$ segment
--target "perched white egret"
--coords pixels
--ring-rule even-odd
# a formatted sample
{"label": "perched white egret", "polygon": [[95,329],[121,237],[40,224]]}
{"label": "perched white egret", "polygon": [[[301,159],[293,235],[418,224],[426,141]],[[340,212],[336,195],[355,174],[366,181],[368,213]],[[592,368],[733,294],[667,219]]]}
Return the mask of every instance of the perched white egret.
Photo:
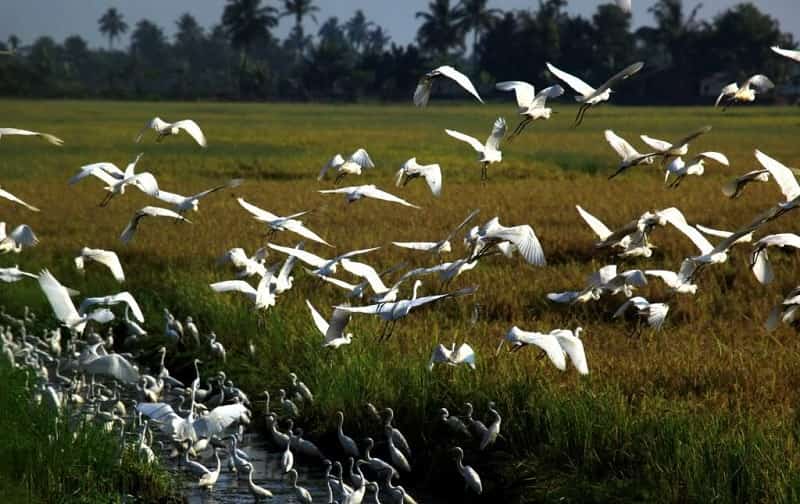
{"label": "perched white egret", "polygon": [[158,117],[153,117],[142,129],[135,138],[135,142],[139,143],[147,130],[151,129],[157,133],[157,142],[161,142],[165,137],[169,136],[178,135],[182,130],[189,134],[201,147],[205,148],[207,145],[206,137],[196,122],[190,119],[181,120],[173,123],[169,123]]}
{"label": "perched white egret", "polygon": [[498,216],[490,220],[470,233],[469,240],[474,244],[470,260],[474,260],[489,254],[493,248],[506,242],[511,244],[520,253],[527,263],[536,266],[546,266],[546,259],[541,245],[531,225],[506,226],[500,225]]}
{"label": "perched white egret", "polygon": [[113,314],[107,309],[96,310],[88,314],[81,315],[76,308],[71,298],[71,291],[60,283],[47,269],[41,271],[38,277],[39,284],[49,303],[57,319],[66,326],[82,334],[88,320],[93,320],[99,323],[108,323],[114,318]]}
{"label": "perched white egret", "polygon": [[[285,389],[279,389],[279,400],[285,416],[292,418],[299,416],[299,410],[296,404],[292,400],[288,398]],[[290,420],[288,432],[291,439],[291,429],[292,425]]]}
{"label": "perched white egret", "polygon": [[774,84],[769,78],[761,74],[751,76],[740,85],[734,82],[723,87],[715,103],[715,108],[723,102],[723,110],[734,103],[751,102],[755,101],[756,93],[764,93],[773,88]]}
{"label": "perched white egret", "polygon": [[493,163],[498,163],[502,161],[502,152],[499,150],[501,141],[505,135],[506,131],[506,123],[503,117],[499,117],[494,123],[491,133],[484,144],[473,137],[454,130],[445,129],[446,134],[454,138],[470,145],[479,155],[478,161],[482,164],[482,172],[481,179],[485,181],[488,177],[487,169],[489,165]]}
{"label": "perched white egret", "polygon": [[123,269],[119,259],[115,252],[101,249],[94,249],[87,247],[83,247],[78,256],[73,259],[77,270],[83,273],[85,269],[85,263],[87,260],[96,262],[108,268],[116,280],[121,283],[125,281],[125,277]]}
{"label": "perched white egret", "polygon": [[293,454],[291,450],[291,442],[292,434],[291,430],[292,426],[292,422],[290,419],[288,430],[287,428],[288,437],[285,448],[281,455],[281,468],[284,473],[288,472],[293,469],[294,463],[294,458]]}
{"label": "perched white egret", "polygon": [[481,438],[479,449],[482,451],[495,443],[500,433],[502,418],[499,413],[495,408],[495,403],[490,401],[488,408],[493,418],[487,430]]}
{"label": "perched white egret", "polygon": [[777,247],[781,248],[788,247],[800,249],[800,236],[793,233],[780,233],[776,234],[768,235],[760,239],[754,244],[750,259],[751,268],[757,280],[762,284],[770,284],[774,279],[774,272],[767,253],[767,248],[772,247]]}
{"label": "perched white egret", "polygon": [[306,303],[311,313],[313,321],[317,329],[324,336],[323,347],[330,347],[335,349],[351,343],[352,339],[352,333],[344,333],[344,330],[350,319],[350,313],[343,310],[334,310],[330,323],[323,318],[310,302],[306,298]]}
{"label": "perched white egret", "polygon": [[613,91],[612,87],[640,71],[644,67],[644,62],[637,62],[627,67],[610,78],[604,83],[596,89],[577,77],[555,67],[548,62],[546,65],[549,71],[558,78],[563,81],[577,93],[575,99],[580,105],[578,113],[576,117],[574,126],[578,126],[582,123],[583,117],[587,110],[593,106],[609,100]]}
{"label": "perched white egret", "polygon": [[162,190],[160,190],[154,195],[157,199],[172,206],[175,211],[182,214],[190,210],[196,212],[199,210],[199,200],[215,192],[225,189],[239,187],[242,183],[244,179],[233,179],[228,182],[214,187],[190,196],[184,196]]}
{"label": "perched white egret", "polygon": [[392,465],[397,469],[404,472],[409,473],[411,472],[411,467],[409,461],[401,450],[394,444],[393,435],[392,436],[393,431],[390,426],[385,426],[384,432],[385,430],[386,438],[388,443],[389,459]]}
{"label": "perched white egret", "polygon": [[292,248],[275,245],[271,243],[267,246],[272,249],[298,259],[312,267],[316,268],[313,272],[315,275],[326,276],[336,273],[338,264],[345,259],[369,253],[380,249],[380,247],[376,247],[351,251],[337,256],[330,259],[326,259],[304,250],[300,248]]}
{"label": "perched white egret", "polygon": [[783,49],[777,46],[771,46],[771,50],[780,55],[793,60],[800,63],[800,51],[796,50]]}
{"label": "perched white egret", "polygon": [[288,471],[288,475],[290,482],[290,486],[294,492],[296,497],[301,504],[312,504],[312,497],[309,491],[305,488],[297,485],[298,477],[297,470],[292,469]]}
{"label": "perched white egret", "polygon": [[680,155],[673,160],[666,166],[665,183],[668,183],[670,175],[676,176],[668,185],[672,188],[676,188],[686,176],[693,175],[699,176],[704,174],[704,164],[706,160],[712,160],[724,166],[730,166],[727,156],[721,153],[712,151],[706,151],[698,154],[685,163]]}
{"label": "perched white egret", "polygon": [[471,466],[463,464],[464,453],[460,447],[454,447],[454,451],[456,459],[457,469],[463,478],[465,483],[465,487],[477,494],[482,494],[482,483],[479,475]]}
{"label": "perched white egret", "polygon": [[0,268],[0,281],[8,283],[14,283],[26,278],[38,279],[38,275],[26,272],[19,269],[18,264],[12,267]]}
{"label": "perched white egret", "polygon": [[552,109],[546,106],[546,100],[559,97],[564,94],[564,89],[559,85],[551,86],[543,89],[537,94],[533,85],[523,81],[504,81],[496,84],[496,89],[503,91],[513,91],[518,105],[518,113],[524,117],[511,134],[508,139],[510,141],[522,132],[527,125],[531,122],[540,119],[549,119],[552,113]]}
{"label": "perched white egret", "polygon": [[395,180],[397,187],[404,186],[410,181],[416,178],[424,178],[433,195],[437,197],[441,195],[442,185],[442,176],[440,164],[436,164],[420,165],[414,156],[406,161],[396,173]]}
{"label": "perched white egret", "polygon": [[273,498],[273,493],[269,490],[264,487],[258,485],[254,483],[253,478],[253,473],[254,469],[252,464],[248,463],[246,467],[248,471],[248,487],[251,494],[252,494],[256,501],[258,501],[263,498]]}
{"label": "perched white egret", "polygon": [[452,248],[450,241],[456,233],[457,233],[465,226],[480,212],[476,209],[471,212],[464,221],[463,221],[456,227],[443,239],[437,242],[391,242],[396,246],[403,248],[414,250],[419,250],[429,252],[436,254],[451,252]]}
{"label": "perched white egret", "polygon": [[134,237],[140,223],[140,221],[146,217],[163,217],[175,219],[188,223],[192,222],[179,214],[170,210],[158,207],[146,206],[136,212],[131,220],[121,234],[119,239],[124,243],[129,243]]}
{"label": "perched white egret", "polygon": [[0,128],[0,139],[4,136],[36,136],[49,143],[56,146],[62,146],[64,142],[59,138],[53,135],[45,133],[13,128]]}
{"label": "perched white egret", "polygon": [[318,192],[324,194],[344,194],[349,204],[364,198],[368,198],[381,200],[400,204],[409,207],[419,209],[420,207],[378,188],[374,185],[362,185],[360,186],[350,186],[341,188],[326,190],[319,190]]}
{"label": "perched white egret", "polygon": [[614,314],[612,318],[618,318],[624,316],[631,308],[639,318],[645,319],[650,327],[659,331],[662,327],[669,310],[669,306],[664,303],[651,303],[643,297],[638,296],[630,299],[621,305]]}
{"label": "perched white egret", "polygon": [[0,198],[5,199],[23,206],[29,210],[36,212],[41,211],[36,207],[27,203],[21,199],[9,192],[5,190],[0,187]]}
{"label": "perched white egret", "polygon": [[467,364],[470,368],[475,369],[476,354],[470,345],[463,343],[457,348],[454,341],[449,349],[442,344],[438,344],[434,349],[431,355],[428,365],[428,371],[432,371],[435,364],[446,364],[454,367],[460,364]]}
{"label": "perched white egret", "polygon": [[205,474],[201,476],[198,482],[198,487],[211,491],[218,480],[220,473],[221,468],[221,464],[218,452],[218,448],[214,447],[214,456],[216,460],[216,469],[212,470]]}
{"label": "perched white egret", "polygon": [[616,171],[607,178],[612,179],[629,168],[643,164],[652,164],[654,159],[653,153],[641,153],[634,148],[630,143],[609,129],[604,132],[605,139],[621,159]]}
{"label": "perched white egret", "polygon": [[308,211],[299,212],[285,217],[278,216],[249,203],[240,197],[236,201],[258,221],[266,224],[270,228],[271,232],[289,231],[299,235],[302,237],[324,245],[332,247],[330,244],[308,228],[297,218],[308,213]]}
{"label": "perched white egret", "polygon": [[321,170],[317,178],[320,181],[325,178],[329,170],[333,169],[336,172],[335,183],[339,183],[346,175],[361,175],[363,169],[370,169],[375,168],[374,163],[366,150],[360,147],[346,159],[342,155],[337,153]]}
{"label": "perched white egret", "polygon": [[701,136],[711,131],[712,127],[707,125],[696,130],[672,143],[662,140],[653,138],[646,135],[640,135],[641,140],[653,150],[653,156],[660,157],[666,162],[675,157],[687,155],[689,143]]}
{"label": "perched white egret", "polygon": [[226,361],[226,351],[224,347],[221,342],[217,341],[217,336],[213,331],[209,336],[208,347],[211,355],[220,360],[224,362]]}
{"label": "perched white egret", "polygon": [[6,253],[10,252],[19,253],[25,248],[36,246],[39,242],[39,240],[31,228],[26,224],[19,225],[13,229],[10,233],[6,234],[6,226],[5,222],[0,222],[0,253]]}
{"label": "perched white egret", "polygon": [[264,277],[267,273],[267,268],[265,265],[265,259],[268,254],[268,250],[265,246],[258,249],[252,257],[248,257],[243,248],[234,248],[229,250],[218,259],[217,264],[231,263],[236,268],[240,270],[237,274],[237,278],[246,278],[257,275]]}
{"label": "perched white egret", "polygon": [[434,80],[444,77],[452,80],[478,100],[480,103],[484,103],[471,81],[468,77],[451,66],[445,65],[437,68],[427,73],[420,78],[416,87],[413,98],[414,104],[419,107],[426,107],[429,101]]}
{"label": "perched white egret", "polygon": [[275,290],[275,285],[272,281],[272,275],[268,272],[265,276],[261,277],[256,288],[243,280],[235,280],[223,281],[210,284],[210,288],[218,293],[237,292],[244,294],[254,305],[255,310],[267,310],[276,303]]}
{"label": "perched white egret", "polygon": [[345,454],[354,458],[358,458],[360,454],[357,444],[351,437],[346,435],[343,430],[344,415],[342,411],[336,411],[337,423],[337,436],[341,447]]}
{"label": "perched white egret", "polygon": [[754,170],[746,173],[729,181],[722,187],[722,191],[725,196],[732,199],[740,196],[747,185],[752,182],[768,182],[770,177],[770,171],[763,169],[759,170]]}

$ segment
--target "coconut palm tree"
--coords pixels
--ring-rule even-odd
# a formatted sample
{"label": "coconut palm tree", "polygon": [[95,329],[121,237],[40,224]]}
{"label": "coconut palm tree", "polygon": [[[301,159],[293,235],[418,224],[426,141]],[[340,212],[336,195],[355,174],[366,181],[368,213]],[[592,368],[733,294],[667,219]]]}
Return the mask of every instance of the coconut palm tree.
{"label": "coconut palm tree", "polygon": [[100,32],[109,38],[109,50],[113,49],[113,41],[128,30],[128,26],[125,22],[121,13],[115,8],[111,6],[98,21]]}
{"label": "coconut palm tree", "polygon": [[281,17],[288,16],[293,16],[295,20],[295,27],[301,27],[302,25],[303,18],[307,16],[311,17],[314,22],[317,23],[315,13],[319,11],[318,6],[314,5],[314,0],[284,0],[284,11],[281,13]]}
{"label": "coconut palm tree", "polygon": [[428,11],[419,11],[415,13],[415,18],[424,20],[417,31],[417,39],[421,48],[440,57],[444,57],[452,47],[464,47],[464,33],[459,23],[458,11],[450,6],[450,0],[432,0],[428,5]]}
{"label": "coconut palm tree", "polygon": [[351,19],[344,23],[344,27],[347,38],[354,50],[359,51],[366,45],[370,30],[374,24],[373,22],[367,20],[364,13],[361,9],[357,9]]}
{"label": "coconut palm tree", "polygon": [[228,0],[222,15],[222,24],[229,38],[234,49],[240,50],[241,56],[241,61],[239,79],[240,95],[243,90],[244,75],[249,50],[258,39],[267,39],[269,35],[269,28],[276,26],[278,22],[276,8],[269,6],[262,6],[261,0]]}
{"label": "coconut palm tree", "polygon": [[472,47],[473,66],[477,66],[477,50],[479,38],[482,33],[490,29],[501,13],[500,9],[487,8],[488,0],[461,0],[457,7],[457,16],[459,20],[460,29],[465,33],[471,31],[473,36]]}

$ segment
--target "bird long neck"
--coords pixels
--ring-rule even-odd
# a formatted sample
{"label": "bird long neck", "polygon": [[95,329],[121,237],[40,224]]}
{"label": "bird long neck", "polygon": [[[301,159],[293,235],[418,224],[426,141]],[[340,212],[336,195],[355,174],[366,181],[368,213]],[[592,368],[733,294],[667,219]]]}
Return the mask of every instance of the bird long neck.
{"label": "bird long neck", "polygon": [[414,285],[414,286],[411,299],[414,300],[417,298],[418,293],[418,289],[421,284],[418,282],[417,281]]}

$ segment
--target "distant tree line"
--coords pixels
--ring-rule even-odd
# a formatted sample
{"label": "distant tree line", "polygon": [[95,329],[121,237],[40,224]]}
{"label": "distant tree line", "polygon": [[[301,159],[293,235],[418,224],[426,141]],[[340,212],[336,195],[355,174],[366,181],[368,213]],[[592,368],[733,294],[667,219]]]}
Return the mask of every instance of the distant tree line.
{"label": "distant tree line", "polygon": [[[657,0],[649,10],[656,24],[631,31],[631,16],[612,3],[600,4],[590,19],[566,13],[567,0],[541,0],[530,10],[504,11],[488,7],[488,0],[431,0],[426,10],[414,14],[420,24],[415,43],[404,46],[393,43],[386,31],[358,10],[345,22],[335,17],[317,21],[315,0],[283,0],[280,4],[259,0],[227,0],[219,23],[207,30],[188,12],[175,21],[176,33],[170,41],[160,26],[144,18],[130,27],[118,9],[110,8],[98,21],[98,29],[108,40],[108,48],[91,49],[83,38],[74,34],[60,43],[45,35],[25,47],[14,34],[0,44],[0,73],[0,95],[35,97],[95,97],[128,99],[313,100],[343,101],[370,100],[408,100],[420,75],[439,64],[453,64],[472,76],[480,89],[488,89],[497,80],[527,80],[539,87],[555,81],[544,72],[547,61],[584,78],[589,83],[599,83],[632,61],[643,60],[647,65],[635,84],[614,101],[620,103],[705,103],[699,92],[702,80],[717,74],[731,80],[762,72],[778,83],[788,78],[792,63],[770,53],[769,46],[796,47],[791,34],[781,32],[778,21],[760,11],[753,3],[741,3],[709,21],[696,20],[697,8],[688,13],[680,0]],[[273,31],[283,17],[293,24],[285,40],[275,38]],[[129,29],[131,34],[128,48],[114,46]],[[314,23],[316,34],[305,33],[309,20]]]}

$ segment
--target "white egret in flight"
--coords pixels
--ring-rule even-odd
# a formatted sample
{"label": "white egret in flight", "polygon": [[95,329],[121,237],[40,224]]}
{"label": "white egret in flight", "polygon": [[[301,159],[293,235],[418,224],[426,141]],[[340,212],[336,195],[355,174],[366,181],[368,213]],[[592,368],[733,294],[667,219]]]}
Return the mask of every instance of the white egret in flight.
{"label": "white egret in flight", "polygon": [[[703,175],[705,169],[704,164],[706,160],[712,160],[724,166],[729,166],[729,160],[724,154],[712,151],[706,151],[698,154],[685,163],[680,155],[674,159],[666,166],[665,183],[671,188],[676,188],[684,178],[690,175],[694,175],[698,176]],[[668,182],[671,175],[675,176],[672,182]]]}
{"label": "white egret in flight", "polygon": [[644,67],[644,62],[637,62],[627,67],[613,76],[596,89],[591,86],[579,78],[555,67],[548,62],[546,65],[549,71],[558,78],[563,81],[578,94],[575,99],[580,105],[578,113],[576,117],[574,126],[578,126],[582,123],[583,117],[587,110],[593,106],[609,100],[612,92],[612,87],[640,71]]}
{"label": "white egret in flight", "polygon": [[240,186],[244,179],[233,179],[228,182],[190,196],[184,196],[162,190],[160,190],[154,195],[157,199],[172,206],[175,211],[181,214],[191,210],[197,212],[199,208],[199,200],[204,197],[213,193],[224,189],[233,188]]}
{"label": "white egret in flight", "polygon": [[38,279],[38,275],[26,272],[19,269],[18,264],[12,267],[0,268],[0,281],[8,283],[14,283],[26,278]]}
{"label": "white egret in flight", "polygon": [[5,199],[23,206],[28,209],[35,212],[41,211],[36,207],[32,206],[16,196],[0,187],[0,198]]}
{"label": "white egret in flight", "polygon": [[61,284],[58,281],[47,269],[41,271],[38,277],[39,284],[49,303],[56,317],[63,325],[82,334],[88,320],[93,320],[101,324],[110,322],[115,316],[107,309],[102,309],[96,310],[88,314],[81,315],[76,308],[71,298],[72,291]]}
{"label": "white egret in flight", "polygon": [[404,186],[410,181],[416,178],[424,178],[433,195],[437,197],[441,195],[442,185],[442,179],[441,168],[439,164],[420,165],[417,161],[415,156],[406,161],[396,173],[395,180],[397,187]]}
{"label": "white egret in flight", "polygon": [[653,153],[641,153],[634,148],[631,144],[615,133],[611,130],[605,130],[604,134],[607,141],[612,148],[619,156],[621,160],[616,171],[608,177],[610,180],[629,168],[643,164],[653,164]]}
{"label": "white egret in flight", "polygon": [[518,113],[524,117],[521,121],[509,136],[508,141],[512,141],[517,135],[521,134],[527,125],[533,121],[540,119],[549,119],[552,113],[552,109],[546,106],[547,99],[560,97],[564,93],[564,89],[559,85],[550,86],[542,90],[537,94],[533,85],[523,81],[504,81],[496,84],[496,89],[503,91],[513,91],[518,105]]}
{"label": "white egret in flight", "polygon": [[644,274],[650,276],[658,278],[664,282],[669,289],[673,292],[685,294],[695,294],[697,290],[697,285],[691,282],[692,276],[696,270],[696,266],[691,259],[684,259],[678,272],[667,270],[644,270]]}
{"label": "white egret in flight", "polygon": [[499,149],[500,143],[506,132],[506,123],[503,117],[499,117],[493,124],[492,132],[484,143],[473,137],[457,131],[448,129],[445,130],[446,134],[454,138],[470,145],[479,155],[478,161],[482,164],[482,172],[481,179],[485,181],[488,177],[487,171],[489,164],[502,162],[502,153]]}
{"label": "white egret in flight", "polygon": [[438,344],[434,349],[431,355],[428,365],[428,371],[432,371],[435,364],[446,364],[454,367],[460,364],[467,364],[470,368],[475,369],[475,364],[476,356],[474,351],[470,345],[463,343],[457,348],[454,341],[449,349],[442,344]]}
{"label": "white egret in flight", "polygon": [[267,310],[276,303],[275,290],[275,285],[272,281],[272,275],[268,272],[265,276],[261,277],[256,288],[243,280],[237,280],[223,281],[210,284],[210,288],[218,293],[234,292],[238,292],[243,294],[253,303],[256,310]]}
{"label": "white egret in flight", "polygon": [[670,307],[664,303],[651,303],[643,297],[638,296],[630,299],[621,305],[614,314],[612,318],[618,318],[623,316],[627,312],[632,309],[635,314],[640,318],[645,319],[650,327],[656,330],[660,330],[664,322]]}
{"label": "white egret in flight", "polygon": [[190,221],[179,214],[170,210],[157,207],[147,206],[137,211],[120,236],[120,240],[124,243],[129,243],[134,237],[140,223],[140,221],[146,217],[163,217],[170,218],[189,223],[192,223]]}
{"label": "white egret in flight", "polygon": [[119,259],[115,252],[101,249],[94,249],[87,247],[83,247],[78,255],[74,260],[76,268],[79,272],[84,272],[86,260],[94,261],[105,266],[109,269],[116,280],[121,283],[125,281],[125,277],[123,269]]}
{"label": "white egret in flight", "polygon": [[323,194],[345,194],[346,199],[350,204],[363,198],[368,198],[386,201],[417,209],[422,208],[403,199],[377,188],[375,185],[363,185],[359,186],[351,186],[334,189],[324,190],[317,191]]}
{"label": "white egret in flight", "polygon": [[0,128],[0,137],[16,135],[21,136],[35,136],[40,138],[53,145],[62,146],[64,142],[59,138],[53,135],[45,133],[13,128]]}
{"label": "white egret in flight", "polygon": [[715,108],[723,102],[723,110],[736,103],[749,102],[755,101],[756,93],[765,93],[774,87],[774,83],[767,77],[761,74],[757,74],[752,76],[743,82],[741,86],[734,82],[723,87],[715,103]]}
{"label": "white egret in flight", "polygon": [[169,136],[178,135],[182,130],[189,134],[201,147],[205,148],[207,144],[206,138],[199,126],[196,122],[190,119],[181,120],[174,123],[169,123],[156,116],[144,126],[135,139],[135,143],[139,143],[147,130],[152,128],[157,134],[156,142],[161,142],[165,137]]}
{"label": "white egret in flight", "polygon": [[326,259],[299,248],[284,247],[270,243],[268,247],[272,249],[296,258],[316,269],[312,273],[316,275],[324,276],[328,276],[336,273],[338,264],[345,259],[372,252],[381,248],[377,247],[351,251],[337,256],[331,259]]}
{"label": "white egret in flight", "polygon": [[83,300],[79,308],[79,313],[83,315],[87,313],[88,309],[96,305],[107,306],[114,306],[120,304],[126,304],[126,314],[128,309],[139,323],[144,323],[144,315],[138,303],[135,299],[129,292],[126,291],[111,295],[96,297],[88,297]]}
{"label": "white egret in flight", "polygon": [[325,179],[327,172],[332,169],[337,173],[334,181],[337,185],[346,175],[361,175],[363,169],[369,169],[376,168],[367,151],[363,148],[359,148],[346,159],[342,155],[337,153],[321,170],[317,178],[320,181]]}
{"label": "white egret in flight", "polygon": [[665,162],[675,157],[686,155],[688,151],[688,144],[695,139],[708,132],[713,128],[707,125],[700,128],[673,143],[653,138],[646,135],[640,135],[641,140],[654,150],[653,155],[662,158]]}
{"label": "white egret in flight", "polygon": [[326,321],[307,299],[306,304],[310,310],[314,324],[318,330],[324,337],[322,346],[336,349],[343,345],[350,344],[352,340],[352,333],[343,333],[350,319],[350,313],[343,310],[335,309],[331,318],[330,323]]}
{"label": "white egret in flight", "polygon": [[774,272],[767,253],[767,247],[777,247],[781,248],[788,247],[800,249],[800,236],[793,233],[779,233],[766,236],[760,239],[754,244],[750,259],[751,268],[757,280],[762,284],[770,284],[774,279]]}
{"label": "white egret in flight", "polygon": [[770,177],[769,171],[764,169],[754,170],[746,173],[729,181],[722,187],[722,191],[725,196],[732,199],[740,196],[746,186],[752,182],[768,182]]}
{"label": "white egret in flight", "polygon": [[270,228],[271,232],[288,231],[292,232],[315,242],[331,247],[333,246],[327,242],[318,235],[305,226],[302,221],[296,219],[308,213],[308,211],[299,212],[285,217],[278,216],[249,203],[240,197],[236,201],[258,221],[266,224]]}
{"label": "white egret in flight", "polygon": [[159,191],[158,182],[150,172],[135,173],[135,168],[143,154],[139,153],[132,162],[127,165],[124,171],[112,163],[102,162],[82,166],[77,174],[70,178],[69,184],[73,185],[89,176],[94,176],[106,184],[104,188],[108,193],[101,202],[100,206],[106,206],[113,197],[124,194],[127,186],[132,185],[150,196],[157,196]]}
{"label": "white egret in flight", "polygon": [[30,226],[23,224],[16,227],[8,234],[6,234],[6,222],[0,222],[0,253],[7,253],[9,252],[20,253],[24,248],[36,246],[39,242],[39,240],[34,233]]}
{"label": "white egret in flight", "polygon": [[237,274],[237,278],[246,278],[256,275],[263,276],[267,274],[267,268],[265,265],[265,259],[268,255],[268,251],[266,247],[259,248],[252,257],[248,257],[244,249],[238,247],[229,250],[217,260],[218,265],[230,262],[236,269],[240,270]]}
{"label": "white egret in flight", "polygon": [[471,212],[464,221],[463,221],[456,227],[442,240],[435,242],[391,242],[396,246],[403,248],[414,250],[419,250],[429,252],[436,254],[451,252],[452,248],[450,241],[456,233],[457,233],[473,219],[481,210],[477,209]]}
{"label": "white egret in flight", "polygon": [[800,51],[796,50],[783,49],[777,46],[772,46],[771,50],[780,55],[793,60],[800,63]]}
{"label": "white egret in flight", "polygon": [[517,250],[529,264],[537,266],[546,266],[546,259],[541,245],[531,225],[521,225],[509,227],[501,225],[498,217],[495,217],[471,232],[468,239],[474,244],[471,256],[472,261],[488,254],[495,247],[506,242],[510,243]]}
{"label": "white egret in flight", "polygon": [[483,101],[472,83],[468,77],[451,66],[445,65],[437,68],[425,74],[419,81],[415,90],[413,100],[415,105],[419,107],[423,107],[427,106],[430,96],[434,80],[444,77],[452,80],[478,100],[481,104]]}

